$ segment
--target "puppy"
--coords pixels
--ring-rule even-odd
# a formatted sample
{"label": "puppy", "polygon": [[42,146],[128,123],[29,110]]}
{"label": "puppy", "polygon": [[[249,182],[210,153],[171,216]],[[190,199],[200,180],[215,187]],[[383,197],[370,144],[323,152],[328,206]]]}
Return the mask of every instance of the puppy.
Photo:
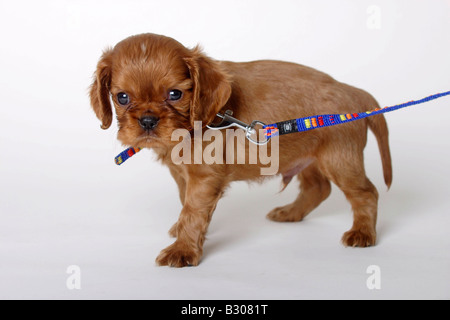
{"label": "puppy", "polygon": [[[201,259],[206,232],[217,203],[231,182],[241,180],[251,181],[262,180],[260,170],[263,165],[259,159],[255,164],[219,163],[176,164],[171,160],[172,151],[179,141],[173,141],[172,134],[177,128],[193,136],[196,120],[201,124],[200,130],[206,131],[206,126],[216,121],[216,114],[231,109],[235,118],[247,123],[255,119],[268,123],[321,114],[344,114],[372,110],[378,107],[376,100],[364,91],[339,82],[323,73],[302,65],[278,61],[259,61],[240,63],[212,60],[198,48],[188,49],[172,38],[153,34],[131,36],[104,52],[98,63],[90,91],[91,104],[104,129],[109,128],[113,119],[112,100],[118,122],[118,138],[124,145],[152,149],[169,169],[178,186],[183,207],[178,220],[168,233],[176,239],[174,243],[162,251],[156,259],[157,264],[178,267],[198,265]],[[375,244],[378,194],[375,187],[365,175],[363,152],[369,127],[378,141],[386,186],[391,187],[392,173],[387,124],[382,114],[346,124],[278,137],[279,157],[279,168],[277,172],[286,186],[295,175],[300,181],[300,193],[293,203],[273,209],[267,216],[270,220],[284,222],[300,221],[330,195],[332,182],[341,189],[352,206],[354,219],[352,228],[343,235],[342,241],[345,246],[367,247]],[[228,140],[223,129],[224,145]],[[247,142],[244,150],[250,150]],[[194,154],[194,140],[191,149]]]}

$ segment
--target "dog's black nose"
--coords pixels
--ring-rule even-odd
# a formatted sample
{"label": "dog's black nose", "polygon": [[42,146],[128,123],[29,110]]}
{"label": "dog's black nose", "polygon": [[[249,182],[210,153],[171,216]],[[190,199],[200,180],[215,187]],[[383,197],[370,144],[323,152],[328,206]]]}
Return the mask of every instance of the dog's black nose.
{"label": "dog's black nose", "polygon": [[140,126],[145,130],[150,130],[154,129],[157,125],[159,121],[159,118],[151,116],[145,116],[141,118],[140,117],[139,122]]}

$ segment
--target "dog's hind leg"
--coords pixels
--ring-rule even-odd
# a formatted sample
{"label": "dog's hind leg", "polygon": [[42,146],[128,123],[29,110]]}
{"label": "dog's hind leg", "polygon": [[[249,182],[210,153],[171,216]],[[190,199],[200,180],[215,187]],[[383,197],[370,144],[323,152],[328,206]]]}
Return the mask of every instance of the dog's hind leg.
{"label": "dog's hind leg", "polygon": [[285,206],[273,209],[267,216],[268,219],[279,222],[291,222],[300,221],[319,205],[323,201],[330,195],[331,189],[330,181],[324,176],[318,168],[316,163],[312,163],[300,172],[297,176],[300,181],[300,193],[294,202]]}
{"label": "dog's hind leg", "polygon": [[359,152],[355,152],[347,154],[340,153],[339,157],[328,151],[321,155],[320,160],[320,167],[322,172],[343,191],[347,199],[351,204],[353,211],[353,227],[343,235],[342,241],[345,246],[358,247],[366,247],[375,245],[376,239],[376,227],[377,213],[378,193],[375,187],[366,176],[364,168],[363,153],[362,148]]}

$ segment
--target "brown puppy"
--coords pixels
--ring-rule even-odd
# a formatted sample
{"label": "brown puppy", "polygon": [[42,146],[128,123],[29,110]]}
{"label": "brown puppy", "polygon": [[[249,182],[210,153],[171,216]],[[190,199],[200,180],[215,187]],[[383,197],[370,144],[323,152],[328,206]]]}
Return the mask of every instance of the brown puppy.
{"label": "brown puppy", "polygon": [[[105,51],[98,64],[90,92],[91,104],[104,129],[111,125],[113,117],[110,97],[116,110],[119,129],[118,138],[124,145],[153,149],[168,167],[178,185],[183,208],[177,223],[170,229],[170,234],[177,238],[173,244],[162,251],[155,261],[159,264],[180,267],[198,264],[201,259],[205,235],[214,210],[225,189],[234,180],[261,180],[260,168],[264,166],[259,160],[254,164],[225,161],[211,164],[174,164],[172,151],[180,142],[171,138],[175,129],[185,129],[189,136],[194,135],[194,121],[201,121],[202,130],[214,121],[217,113],[232,109],[234,117],[248,123],[255,119],[270,123],[312,115],[361,112],[377,108],[378,104],[372,96],[361,90],[336,81],[326,74],[298,64],[276,61],[259,61],[244,63],[216,61],[203,54],[199,48],[189,49],[170,38],[153,34],[142,34],[125,39],[113,48]],[[371,129],[377,138],[382,160],[385,182],[389,188],[392,180],[392,174],[387,125],[382,114],[346,124],[279,137],[279,160],[277,174],[282,175],[284,186],[296,175],[301,183],[301,191],[294,203],[272,210],[267,217],[275,221],[300,221],[330,195],[332,181],[344,192],[353,209],[354,218],[353,227],[342,236],[343,245],[364,247],[375,245],[378,192],[365,175],[363,153],[367,137],[367,128]],[[217,131],[223,134],[224,147],[230,141],[223,131]],[[191,139],[192,153],[195,153],[194,143]],[[243,147],[249,152],[249,143]],[[268,150],[276,150],[269,145]]]}

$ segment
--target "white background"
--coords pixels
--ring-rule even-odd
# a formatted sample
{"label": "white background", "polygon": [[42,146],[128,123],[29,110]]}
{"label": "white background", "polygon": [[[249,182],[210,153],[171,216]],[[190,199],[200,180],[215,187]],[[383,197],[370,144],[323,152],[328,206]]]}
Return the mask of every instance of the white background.
{"label": "white background", "polygon": [[[394,182],[388,193],[383,183],[380,159],[374,138],[370,136],[365,155],[368,175],[380,191],[377,247],[363,249],[344,248],[340,243],[341,234],[350,228],[352,220],[351,208],[340,190],[334,186],[332,196],[301,223],[281,224],[268,221],[264,215],[274,207],[288,203],[296,197],[298,187],[295,182],[279,195],[280,178],[261,185],[234,184],[217,208],[210,227],[201,264],[195,268],[175,269],[155,266],[154,261],[160,250],[172,242],[167,232],[178,216],[180,208],[176,186],[165,167],[156,162],[151,151],[143,151],[121,167],[114,165],[113,157],[123,149],[116,139],[117,126],[103,132],[90,107],[87,93],[97,61],[103,49],[133,34],[151,32],[171,36],[191,48],[199,42],[213,58],[238,61],[276,59],[298,62],[326,72],[339,80],[362,88],[372,93],[384,107],[450,90],[450,0],[328,1],[246,1],[238,0],[216,1],[0,1],[0,42],[0,299],[83,299],[377,299],[450,298],[450,268],[449,119],[450,97],[387,115],[394,171]],[[66,287],[67,269],[71,264],[81,267],[81,290],[70,290]],[[369,290],[366,285],[370,264],[381,268],[381,290]]]}

